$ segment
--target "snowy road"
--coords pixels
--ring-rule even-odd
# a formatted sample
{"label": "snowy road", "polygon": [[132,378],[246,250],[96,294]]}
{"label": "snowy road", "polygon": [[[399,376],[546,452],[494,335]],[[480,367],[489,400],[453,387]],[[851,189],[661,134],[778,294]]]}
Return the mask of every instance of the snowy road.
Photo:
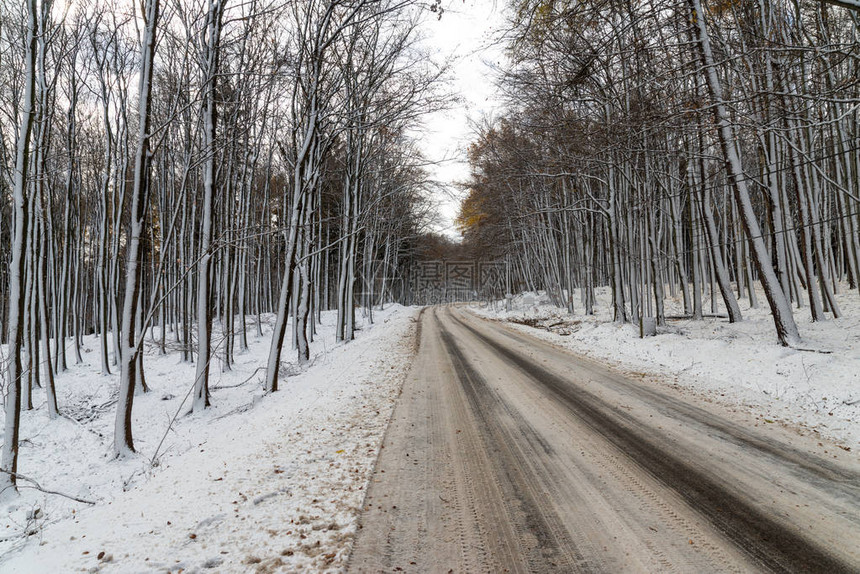
{"label": "snowy road", "polygon": [[621,377],[595,363],[499,325],[452,308],[432,308],[422,314],[421,347],[396,408],[366,500],[359,533],[350,564],[351,571],[528,572],[706,572],[757,571],[837,572],[860,571],[860,465],[856,456],[771,425],[757,429],[740,417],[698,405],[672,390]]}

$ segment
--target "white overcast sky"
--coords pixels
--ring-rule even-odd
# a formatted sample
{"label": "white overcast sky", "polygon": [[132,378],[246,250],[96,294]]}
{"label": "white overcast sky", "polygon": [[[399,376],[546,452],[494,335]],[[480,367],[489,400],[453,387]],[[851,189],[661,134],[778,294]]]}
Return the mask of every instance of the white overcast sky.
{"label": "white overcast sky", "polygon": [[443,0],[444,13],[441,20],[429,19],[422,28],[427,46],[437,61],[453,61],[452,80],[449,90],[462,98],[447,110],[435,113],[425,119],[425,130],[421,134],[421,147],[427,159],[443,163],[430,168],[434,178],[442,183],[455,199],[439,196],[441,215],[439,230],[453,237],[458,236],[452,224],[462,196],[455,183],[467,180],[469,175],[466,150],[473,137],[471,124],[485,115],[492,117],[499,104],[496,95],[492,65],[498,65],[503,57],[503,50],[497,42],[497,33],[504,23],[504,11],[508,0]]}

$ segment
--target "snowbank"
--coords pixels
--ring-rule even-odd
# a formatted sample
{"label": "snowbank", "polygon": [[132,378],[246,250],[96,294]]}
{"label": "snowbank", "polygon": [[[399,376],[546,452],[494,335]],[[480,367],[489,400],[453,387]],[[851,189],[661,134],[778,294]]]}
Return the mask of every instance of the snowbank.
{"label": "snowbank", "polygon": [[[194,365],[178,362],[178,354],[159,355],[147,348],[146,375],[153,392],[136,398],[134,432],[140,456],[124,461],[110,461],[116,376],[102,377],[96,341],[87,339],[86,362],[57,377],[60,408],[75,417],[49,421],[43,405],[23,417],[20,472],[35,479],[42,487],[96,502],[94,507],[27,488],[6,511],[0,548],[0,572],[94,571],[113,572],[192,572],[212,568],[218,571],[340,571],[346,563],[368,479],[413,349],[410,334],[416,311],[395,305],[375,314],[373,326],[360,319],[355,342],[334,345],[333,315],[324,314],[319,336],[312,346],[312,367],[300,373],[293,365],[285,365],[281,391],[264,397],[261,385],[273,317],[264,318],[263,337],[251,337],[249,353],[238,354],[232,372],[212,367],[212,408],[201,415],[186,415],[189,404],[179,406],[194,381]],[[164,442],[153,465],[150,460],[163,437]],[[170,420],[179,411],[179,415],[168,432]]]}
{"label": "snowbank", "polygon": [[[838,300],[844,317],[812,324],[808,308],[795,309],[795,314],[806,351],[785,348],[777,344],[772,321],[763,295],[759,295],[759,309],[750,309],[748,299],[740,300],[744,321],[733,325],[723,318],[706,318],[701,321],[686,319],[669,320],[667,326],[658,328],[658,337],[639,338],[639,325],[619,325],[611,322],[610,289],[598,289],[594,316],[585,316],[580,306],[573,315],[552,306],[542,294],[528,293],[515,297],[511,311],[506,313],[504,303],[471,309],[479,315],[519,323],[516,327],[582,354],[602,360],[623,370],[647,375],[661,384],[675,384],[727,405],[745,407],[769,422],[776,420],[817,433],[855,448],[860,444],[860,296],[843,285]],[[666,315],[683,315],[683,306],[679,298],[666,301]],[[711,308],[707,298],[703,305],[706,312]],[[719,313],[725,312],[720,300]]]}

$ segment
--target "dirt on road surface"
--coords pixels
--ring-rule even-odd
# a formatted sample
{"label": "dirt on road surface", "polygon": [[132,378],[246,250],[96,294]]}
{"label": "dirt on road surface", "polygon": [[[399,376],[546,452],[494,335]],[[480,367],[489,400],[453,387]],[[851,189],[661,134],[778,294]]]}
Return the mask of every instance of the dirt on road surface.
{"label": "dirt on road surface", "polygon": [[829,572],[860,572],[860,462],[855,454],[831,448],[773,426],[765,432],[739,417],[706,409],[671,390],[620,376],[594,362],[454,308],[431,308],[422,314],[419,350],[390,425],[367,496],[350,564],[350,572]]}

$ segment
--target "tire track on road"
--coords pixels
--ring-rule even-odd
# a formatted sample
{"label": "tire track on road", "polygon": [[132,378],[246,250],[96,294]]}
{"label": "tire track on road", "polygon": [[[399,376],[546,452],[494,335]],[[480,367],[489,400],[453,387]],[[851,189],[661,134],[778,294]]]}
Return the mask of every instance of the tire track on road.
{"label": "tire track on road", "polygon": [[[498,396],[490,397],[493,393],[489,385],[471,366],[460,350],[452,335],[444,326],[440,326],[445,347],[452,358],[455,370],[465,392],[471,410],[476,416],[488,441],[488,446],[497,456],[493,457],[493,462],[512,487],[511,492],[517,502],[517,511],[522,514],[524,522],[517,525],[520,536],[524,538],[527,532],[537,540],[533,548],[528,548],[528,540],[523,540],[527,553],[530,570],[534,572],[560,571],[565,572],[589,572],[602,570],[593,567],[575,545],[550,504],[535,491],[536,484],[547,484],[543,481],[537,481],[525,471],[533,465],[513,446],[517,440],[501,424],[497,406],[502,402]],[[523,421],[518,421],[519,431],[524,435],[532,437],[530,441],[540,445],[544,442],[535,438],[537,434]],[[541,452],[535,448],[534,453]]]}
{"label": "tire track on road", "polygon": [[572,413],[604,437],[629,458],[660,482],[674,490],[693,508],[702,514],[728,539],[749,555],[762,567],[772,571],[792,571],[841,573],[856,572],[859,565],[847,564],[787,526],[765,514],[753,505],[735,495],[706,473],[667,451],[661,444],[644,436],[649,430],[638,428],[632,419],[592,394],[575,386],[536,362],[486,336],[458,318],[452,317],[457,323],[491,348],[501,357],[550,391],[569,408]]}

